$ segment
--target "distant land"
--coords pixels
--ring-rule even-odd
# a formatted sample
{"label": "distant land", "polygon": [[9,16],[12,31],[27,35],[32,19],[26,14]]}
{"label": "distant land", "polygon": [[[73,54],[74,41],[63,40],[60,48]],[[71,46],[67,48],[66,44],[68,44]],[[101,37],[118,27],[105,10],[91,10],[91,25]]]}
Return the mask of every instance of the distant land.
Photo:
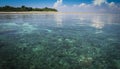
{"label": "distant land", "polygon": [[4,6],[0,7],[0,12],[18,12],[31,11],[46,11],[47,12],[48,11],[57,12],[57,9],[45,7],[46,8],[37,8],[27,7],[23,5],[24,6],[19,7],[15,7],[6,5],[7,6]]}

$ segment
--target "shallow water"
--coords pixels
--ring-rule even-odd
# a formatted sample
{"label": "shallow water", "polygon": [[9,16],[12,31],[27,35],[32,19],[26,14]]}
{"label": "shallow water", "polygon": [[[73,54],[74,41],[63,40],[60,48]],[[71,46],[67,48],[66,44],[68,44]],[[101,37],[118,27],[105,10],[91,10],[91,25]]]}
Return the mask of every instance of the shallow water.
{"label": "shallow water", "polygon": [[0,69],[120,69],[120,14],[0,14]]}

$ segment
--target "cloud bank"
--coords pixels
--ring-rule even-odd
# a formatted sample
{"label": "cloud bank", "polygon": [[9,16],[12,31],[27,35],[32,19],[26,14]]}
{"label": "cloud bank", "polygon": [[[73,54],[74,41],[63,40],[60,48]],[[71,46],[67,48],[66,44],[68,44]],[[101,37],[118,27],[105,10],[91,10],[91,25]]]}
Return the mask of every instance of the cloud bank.
{"label": "cloud bank", "polygon": [[83,3],[77,4],[70,6],[65,5],[63,4],[63,0],[58,0],[54,3],[53,7],[57,9],[59,10],[57,11],[66,12],[100,12],[113,13],[120,13],[119,11],[120,11],[119,5],[113,2],[110,2],[110,3],[106,0],[93,0],[91,4]]}
{"label": "cloud bank", "polygon": [[62,4],[63,0],[58,0],[54,3],[53,7],[56,8],[60,7]]}

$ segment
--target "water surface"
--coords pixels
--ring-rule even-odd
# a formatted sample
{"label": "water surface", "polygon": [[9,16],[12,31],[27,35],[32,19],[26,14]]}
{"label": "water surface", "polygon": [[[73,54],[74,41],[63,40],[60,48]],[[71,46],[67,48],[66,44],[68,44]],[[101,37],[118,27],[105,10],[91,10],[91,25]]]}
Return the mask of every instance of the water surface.
{"label": "water surface", "polygon": [[120,69],[120,18],[120,14],[0,14],[0,69]]}

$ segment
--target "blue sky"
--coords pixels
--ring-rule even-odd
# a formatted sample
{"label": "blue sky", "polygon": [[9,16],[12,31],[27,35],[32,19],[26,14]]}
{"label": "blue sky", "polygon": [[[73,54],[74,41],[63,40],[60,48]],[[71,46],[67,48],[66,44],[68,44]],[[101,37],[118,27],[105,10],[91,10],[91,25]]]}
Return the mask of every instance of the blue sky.
{"label": "blue sky", "polygon": [[[35,7],[42,7],[47,6],[48,7],[52,7],[53,5],[57,0],[0,0],[0,6],[9,5],[15,6],[19,6],[23,5]],[[94,1],[92,0],[63,0],[63,4],[67,5],[71,5],[83,3],[91,3]],[[106,1],[111,2],[120,3],[120,0],[108,0]]]}
{"label": "blue sky", "polygon": [[44,7],[45,6],[50,7],[54,4],[56,0],[0,0],[0,6],[8,5],[15,6],[19,6],[24,5],[34,7]]}
{"label": "blue sky", "polygon": [[[70,10],[74,11],[72,10],[77,11],[84,11],[82,12],[87,11],[89,11],[85,9],[92,9],[92,12],[94,10],[101,11],[96,9],[98,8],[101,9],[105,11],[105,9],[108,10],[113,10],[114,7],[114,10],[119,11],[120,10],[119,6],[120,8],[120,0],[58,0],[60,1],[54,0],[0,0],[0,6],[8,5],[13,6],[19,6],[23,5],[33,7],[53,7],[61,11],[72,11]],[[111,9],[109,8],[111,5],[112,8]],[[69,8],[71,9],[68,9]]]}

